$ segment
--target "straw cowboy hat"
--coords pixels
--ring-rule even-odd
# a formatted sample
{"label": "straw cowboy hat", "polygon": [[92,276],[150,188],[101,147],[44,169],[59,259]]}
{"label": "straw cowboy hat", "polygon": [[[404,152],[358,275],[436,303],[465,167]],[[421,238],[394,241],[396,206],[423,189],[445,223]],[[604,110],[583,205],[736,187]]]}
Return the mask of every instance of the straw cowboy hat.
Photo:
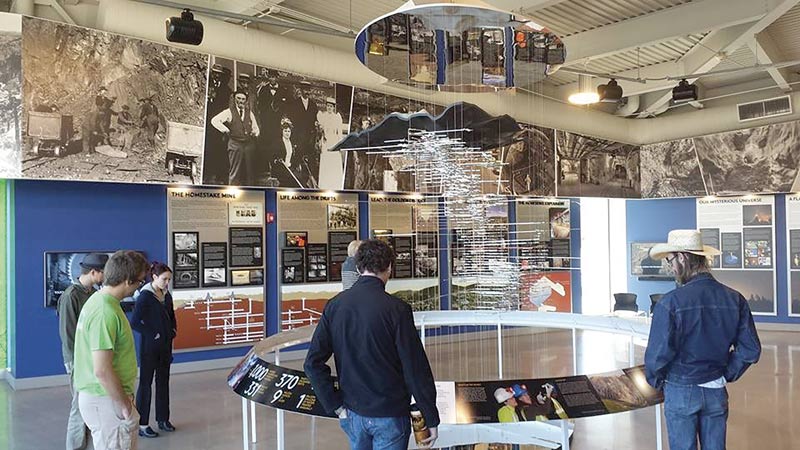
{"label": "straw cowboy hat", "polygon": [[703,244],[701,232],[697,230],[671,230],[668,235],[668,243],[658,243],[650,249],[649,254],[651,258],[659,260],[664,258],[671,253],[683,252],[690,253],[702,256],[714,256],[722,254],[719,250]]}

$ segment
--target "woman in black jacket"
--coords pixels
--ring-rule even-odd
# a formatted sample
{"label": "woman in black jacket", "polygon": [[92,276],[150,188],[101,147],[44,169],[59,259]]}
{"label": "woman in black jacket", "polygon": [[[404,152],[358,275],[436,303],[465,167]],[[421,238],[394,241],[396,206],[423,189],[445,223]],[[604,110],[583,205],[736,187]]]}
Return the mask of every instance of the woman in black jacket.
{"label": "woman in black jacket", "polygon": [[177,329],[172,297],[168,288],[172,277],[172,270],[164,263],[154,262],[150,268],[151,282],[143,286],[137,294],[135,307],[131,320],[131,327],[141,334],[140,359],[140,379],[136,399],[137,408],[141,417],[139,435],[145,437],[157,437],[158,433],[149,426],[149,419],[152,382],[155,374],[156,394],[156,419],[160,430],[170,432],[175,430],[169,419],[169,385],[170,365],[172,361],[172,343],[176,335]]}

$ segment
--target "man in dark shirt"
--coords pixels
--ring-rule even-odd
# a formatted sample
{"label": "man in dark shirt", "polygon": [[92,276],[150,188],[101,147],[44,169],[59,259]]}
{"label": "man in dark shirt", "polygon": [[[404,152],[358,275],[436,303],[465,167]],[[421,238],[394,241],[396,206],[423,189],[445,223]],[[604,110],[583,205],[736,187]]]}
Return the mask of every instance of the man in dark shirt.
{"label": "man in dark shirt", "polygon": [[83,449],[87,447],[87,440],[88,429],[85,424],[78,408],[78,393],[73,388],[72,380],[74,353],[74,343],[78,317],[83,307],[95,290],[94,286],[103,284],[104,277],[104,266],[108,259],[108,255],[97,253],[92,253],[85,256],[81,264],[81,274],[75,282],[65,290],[58,300],[59,332],[62,343],[62,354],[65,368],[71,379],[70,384],[73,396],[67,427],[66,450],[73,450]]}
{"label": "man in dark shirt", "polygon": [[720,254],[719,250],[703,245],[700,230],[672,230],[668,236],[668,243],[655,245],[650,251],[650,256],[657,260],[666,259],[673,271],[679,287],[666,294],[655,306],[645,358],[645,372],[648,383],[664,391],[666,420],[671,450],[696,450],[698,438],[702,450],[725,450],[728,397],[725,385],[739,379],[750,365],[759,361],[761,346],[748,303],[740,293],[718,282],[709,271],[709,259]]}
{"label": "man in dark shirt", "polygon": [[[407,303],[385,292],[385,285],[389,278],[394,260],[394,252],[385,242],[373,239],[361,243],[355,258],[361,276],[351,288],[340,293],[327,304],[314,335],[305,361],[304,368],[321,403],[327,411],[336,413],[340,419],[340,425],[347,435],[353,450],[381,449],[398,450],[407,448],[410,434],[410,401],[413,396],[431,432],[431,437],[422,442],[424,447],[431,447],[438,436],[439,415],[436,406],[436,391],[431,369],[416,329],[411,308]],[[331,369],[326,363],[333,353],[339,381],[339,390],[335,389]]]}

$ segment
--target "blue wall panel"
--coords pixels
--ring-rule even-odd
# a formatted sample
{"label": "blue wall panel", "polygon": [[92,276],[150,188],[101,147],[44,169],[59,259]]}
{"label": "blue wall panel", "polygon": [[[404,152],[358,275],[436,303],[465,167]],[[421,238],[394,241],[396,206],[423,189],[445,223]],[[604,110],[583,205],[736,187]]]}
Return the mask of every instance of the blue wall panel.
{"label": "blue wall panel", "polygon": [[640,281],[637,277],[630,275],[630,242],[666,242],[668,231],[675,229],[696,229],[696,200],[692,198],[684,198],[682,199],[630,200],[626,201],[626,212],[627,254],[628,268],[627,266],[629,292],[637,293],[637,302],[640,310],[649,312],[650,304],[649,295],[655,293],[665,293],[675,288],[675,283],[671,281]]}
{"label": "blue wall panel", "polygon": [[570,225],[571,229],[570,234],[571,278],[572,300],[572,309],[573,313],[582,313],[582,297],[581,266],[580,252],[581,246],[581,212],[579,199],[570,199]]}

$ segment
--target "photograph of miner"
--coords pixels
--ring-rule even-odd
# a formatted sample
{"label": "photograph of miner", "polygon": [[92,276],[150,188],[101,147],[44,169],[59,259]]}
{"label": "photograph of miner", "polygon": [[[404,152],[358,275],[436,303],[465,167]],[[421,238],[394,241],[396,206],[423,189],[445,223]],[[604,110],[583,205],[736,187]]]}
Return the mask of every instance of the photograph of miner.
{"label": "photograph of miner", "polygon": [[337,143],[347,132],[351,92],[328,81],[308,78],[251,64],[212,56],[209,79],[207,119],[210,126],[206,128],[204,180],[205,184],[305,188],[342,189],[343,164],[341,155],[322,155],[326,150]]}
{"label": "photograph of miner", "polygon": [[23,57],[23,177],[34,178],[173,183],[200,182],[205,121],[203,95],[206,90],[208,65],[207,55],[99,31],[39,19],[23,18]]}

